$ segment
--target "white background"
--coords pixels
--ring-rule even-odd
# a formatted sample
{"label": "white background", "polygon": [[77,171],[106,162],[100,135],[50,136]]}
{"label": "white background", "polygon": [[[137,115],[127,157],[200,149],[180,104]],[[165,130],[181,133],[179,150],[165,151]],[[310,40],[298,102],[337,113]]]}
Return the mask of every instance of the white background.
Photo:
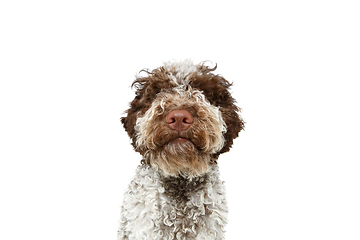
{"label": "white background", "polygon": [[227,230],[227,240],[302,239],[360,239],[360,166],[359,141],[360,18],[358,1],[305,1],[168,1],[87,1],[73,0],[51,1],[5,1],[0,2],[0,182],[1,186],[0,225],[0,239],[75,240],[115,240],[122,195],[141,159],[133,150],[119,120],[134,95],[130,86],[136,73],[143,68],[154,69],[167,60],[190,58],[195,62],[210,60],[218,64],[217,73],[234,82],[233,95],[237,100],[246,123],[246,129],[235,142],[232,151],[221,156],[219,161],[222,179],[226,181],[230,211],[230,220]]}

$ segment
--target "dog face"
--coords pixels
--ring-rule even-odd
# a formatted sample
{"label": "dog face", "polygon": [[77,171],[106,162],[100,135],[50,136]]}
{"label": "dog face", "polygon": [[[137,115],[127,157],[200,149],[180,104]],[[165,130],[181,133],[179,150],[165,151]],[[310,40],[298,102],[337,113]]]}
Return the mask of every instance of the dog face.
{"label": "dog face", "polygon": [[149,74],[145,77],[138,77],[133,84],[136,89],[135,99],[131,102],[126,117],[121,118],[123,125],[130,137],[135,150],[144,156],[143,162],[161,170],[165,175],[193,177],[201,175],[207,171],[209,164],[215,163],[220,154],[228,151],[233,144],[233,140],[244,127],[244,123],[239,115],[240,109],[235,105],[235,101],[229,93],[230,83],[222,77],[212,73],[216,68],[211,69],[203,64],[195,65],[190,61],[175,63],[168,63],[163,66],[152,71],[143,71]]}

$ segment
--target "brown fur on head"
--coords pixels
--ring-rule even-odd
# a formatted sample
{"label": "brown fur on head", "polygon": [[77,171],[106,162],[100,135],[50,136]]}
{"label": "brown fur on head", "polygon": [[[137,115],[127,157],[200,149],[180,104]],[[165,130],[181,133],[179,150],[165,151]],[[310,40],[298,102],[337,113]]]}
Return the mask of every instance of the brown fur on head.
{"label": "brown fur on head", "polygon": [[[167,175],[175,176],[180,175],[192,177],[200,175],[206,172],[209,164],[215,163],[220,154],[229,151],[235,138],[244,127],[244,123],[238,113],[240,109],[235,105],[235,101],[229,91],[231,84],[223,77],[212,73],[217,67],[211,68],[202,64],[194,65],[190,60],[178,63],[169,63],[152,71],[145,71],[148,76],[136,78],[132,86],[136,88],[136,97],[130,104],[126,117],[121,118],[123,125],[130,137],[135,150],[144,156],[143,162],[160,169]],[[186,110],[192,114],[193,122],[189,129],[179,132],[169,128],[165,120],[168,113],[176,109]],[[174,141],[178,136],[187,141]]]}

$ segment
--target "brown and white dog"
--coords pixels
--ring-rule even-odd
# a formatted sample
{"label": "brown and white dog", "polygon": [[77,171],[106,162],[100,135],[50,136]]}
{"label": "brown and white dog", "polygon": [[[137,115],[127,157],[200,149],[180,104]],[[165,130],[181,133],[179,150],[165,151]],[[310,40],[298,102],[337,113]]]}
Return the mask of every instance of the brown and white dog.
{"label": "brown and white dog", "polygon": [[148,74],[144,77],[137,77],[132,86],[136,88],[136,95],[129,108],[126,112],[127,116],[121,119],[124,127],[132,140],[132,144],[135,150],[143,156],[142,163],[138,168],[136,174],[124,196],[118,238],[131,240],[150,239],[205,239],[209,240],[224,239],[224,227],[227,222],[227,205],[223,183],[219,178],[217,160],[220,154],[229,151],[235,138],[244,127],[244,122],[239,115],[240,109],[235,105],[235,101],[229,91],[230,84],[224,77],[212,73],[217,67],[211,68],[202,63],[195,66],[190,60],[186,61],[167,63],[163,66],[152,71],[142,70]]}

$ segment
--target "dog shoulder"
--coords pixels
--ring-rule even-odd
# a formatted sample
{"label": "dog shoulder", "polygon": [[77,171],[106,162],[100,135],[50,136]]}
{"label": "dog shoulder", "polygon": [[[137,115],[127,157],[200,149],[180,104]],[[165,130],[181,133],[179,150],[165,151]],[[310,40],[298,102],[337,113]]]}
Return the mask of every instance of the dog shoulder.
{"label": "dog shoulder", "polygon": [[158,207],[158,202],[156,201],[159,190],[161,187],[156,172],[148,166],[140,165],[137,170],[135,176],[130,183],[124,195],[123,201],[122,212],[121,225],[119,233],[120,239],[149,239],[152,237],[154,226],[154,221],[157,217],[156,215]]}

